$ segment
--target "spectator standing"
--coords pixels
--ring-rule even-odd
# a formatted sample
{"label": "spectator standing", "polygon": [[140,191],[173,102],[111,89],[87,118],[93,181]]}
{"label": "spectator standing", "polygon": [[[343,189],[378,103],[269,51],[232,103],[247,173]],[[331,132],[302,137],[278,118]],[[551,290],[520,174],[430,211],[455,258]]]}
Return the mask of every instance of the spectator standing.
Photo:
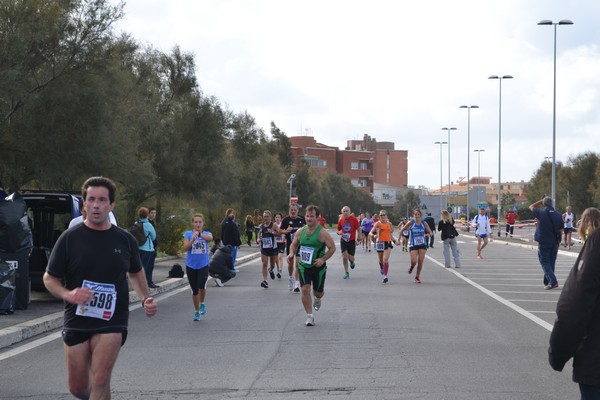
{"label": "spectator standing", "polygon": [[438,223],[438,229],[441,233],[441,238],[443,242],[443,251],[446,269],[451,267],[451,258],[450,254],[452,251],[452,257],[454,258],[455,268],[460,268],[461,266],[460,253],[457,242],[458,231],[454,228],[454,220],[448,211],[442,210],[440,221]]}
{"label": "spectator standing", "polygon": [[511,239],[513,237],[514,229],[514,225],[518,217],[517,213],[511,210],[510,210],[505,213],[506,229],[505,237],[506,236],[507,238],[510,234]]}
{"label": "spectator standing", "polygon": [[[148,220],[149,222],[155,230],[155,232],[157,232],[156,229],[156,225],[155,220],[156,222],[157,213],[156,209],[152,207],[149,207],[148,210],[149,210],[148,215]],[[152,258],[151,262],[154,269],[154,267],[157,254],[158,235],[156,233],[156,237],[153,241],[153,251]]]}
{"label": "spectator standing", "polygon": [[428,212],[426,217],[422,220],[429,226],[431,234],[429,238],[428,243],[428,247],[433,248],[434,246],[434,237],[436,228],[434,218],[432,217],[430,212]]}
{"label": "spectator standing", "polygon": [[471,225],[476,229],[475,234],[478,243],[477,248],[477,259],[483,259],[482,250],[487,246],[489,238],[488,237],[492,234],[490,218],[486,214],[484,208],[480,208],[479,213],[472,221]]}
{"label": "spectator standing", "polygon": [[542,199],[530,205],[529,208],[532,212],[534,217],[538,219],[534,238],[538,245],[538,257],[544,273],[544,289],[547,290],[553,289],[558,287],[558,283],[555,274],[555,266],[559,245],[562,239],[563,223],[561,215],[553,207],[552,197],[547,196]]}
{"label": "spectator standing", "polygon": [[146,276],[148,287],[153,288],[157,288],[160,287],[153,282],[153,274],[155,253],[154,246],[154,242],[156,239],[156,232],[152,224],[149,222],[148,217],[149,212],[148,208],[141,207],[138,212],[139,221],[143,223],[144,233],[146,237],[146,241],[143,245],[139,246],[141,260]]}
{"label": "spectator standing", "polygon": [[253,213],[253,217],[252,218],[254,226],[255,241],[256,240],[258,240],[259,228],[259,227],[263,222],[262,216],[260,215],[260,211],[256,208]]}
{"label": "spectator standing", "polygon": [[566,212],[562,214],[563,224],[564,222],[564,247],[571,249],[572,232],[574,228],[575,215],[572,213],[571,206],[566,206]]}
{"label": "spectator standing", "polygon": [[318,219],[319,226],[320,224],[322,227],[326,227],[326,221],[323,215],[320,215]]}
{"label": "spectator standing", "polygon": [[245,221],[245,229],[247,240],[248,247],[249,246],[251,246],[251,242],[253,237],[254,229],[254,224],[251,215],[247,215]]}
{"label": "spectator standing", "polygon": [[564,285],[558,301],[556,311],[557,317],[550,336],[549,357],[549,362],[552,368],[558,371],[562,370],[569,359],[573,357],[573,381],[578,383],[582,400],[595,400],[600,399],[600,330],[600,264],[600,210],[593,208],[588,208],[583,212],[579,228],[579,234],[584,241],[583,247]]}
{"label": "spectator standing", "polygon": [[232,245],[232,258],[234,269],[235,267],[238,249],[241,244],[241,241],[239,229],[235,220],[235,211],[231,208],[227,208],[225,216],[221,224],[221,241],[223,246],[228,245]]}

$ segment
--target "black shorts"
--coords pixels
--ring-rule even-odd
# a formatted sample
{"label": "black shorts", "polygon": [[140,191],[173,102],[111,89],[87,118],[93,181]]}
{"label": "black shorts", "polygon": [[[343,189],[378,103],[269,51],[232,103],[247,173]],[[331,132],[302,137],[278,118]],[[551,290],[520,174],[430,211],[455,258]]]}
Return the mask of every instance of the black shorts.
{"label": "black shorts", "polygon": [[188,281],[192,290],[194,296],[198,295],[200,289],[205,289],[209,274],[209,268],[205,267],[200,269],[193,269],[186,265],[186,274],[188,278]]}
{"label": "black shorts", "polygon": [[409,247],[409,251],[424,249],[425,251],[428,247],[427,244],[425,244],[421,245],[413,246]]}
{"label": "black shorts", "polygon": [[574,228],[564,228],[564,233],[566,234],[568,234],[572,233],[573,229]]}
{"label": "black shorts", "polygon": [[262,248],[261,246],[260,252],[262,255],[271,256],[277,256],[279,251],[278,248]]}
{"label": "black shorts", "polygon": [[91,337],[97,334],[116,333],[121,333],[122,337],[121,344],[122,347],[125,343],[127,338],[128,332],[122,328],[116,328],[115,326],[114,330],[110,330],[101,332],[77,331],[69,331],[63,330],[62,335],[64,343],[69,347],[71,347],[85,342],[91,339]]}
{"label": "black shorts", "polygon": [[[375,242],[375,248],[377,252],[382,252],[388,249],[393,249],[393,247],[392,242],[388,241],[384,242]],[[382,250],[378,249],[377,246],[378,243],[383,243],[384,245],[384,249]]]}
{"label": "black shorts", "polygon": [[355,254],[356,248],[356,244],[355,240],[348,241],[344,241],[342,238],[340,241],[340,245],[341,251],[343,254],[347,250],[348,254],[354,256]]}
{"label": "black shorts", "polygon": [[278,253],[284,254],[286,247],[286,242],[278,242]]}
{"label": "black shorts", "polygon": [[301,285],[312,285],[314,291],[319,292],[324,292],[324,284],[326,276],[326,272],[327,268],[325,264],[323,267],[311,267],[307,268],[300,265],[298,266],[300,281]]}

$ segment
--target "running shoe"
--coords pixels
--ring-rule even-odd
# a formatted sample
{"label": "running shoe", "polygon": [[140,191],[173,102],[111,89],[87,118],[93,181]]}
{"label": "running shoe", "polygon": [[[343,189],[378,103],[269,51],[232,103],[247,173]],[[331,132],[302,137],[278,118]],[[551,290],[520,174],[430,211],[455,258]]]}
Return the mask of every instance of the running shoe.
{"label": "running shoe", "polygon": [[558,288],[559,285],[557,284],[549,284],[544,287],[544,290],[549,290],[553,289]]}
{"label": "running shoe", "polygon": [[214,280],[217,287],[223,287],[224,285],[220,279],[219,278],[215,278]]}
{"label": "running shoe", "polygon": [[267,289],[265,288],[269,288],[268,282],[265,280],[263,280],[260,285],[261,287]]}
{"label": "running shoe", "polygon": [[200,321],[201,317],[200,313],[199,311],[195,311],[193,319],[193,321]]}
{"label": "running shoe", "polygon": [[278,270],[277,274],[276,275],[278,279],[281,279],[282,275],[281,277],[281,271]]}
{"label": "running shoe", "polygon": [[307,317],[305,324],[307,326],[314,326],[315,324],[314,320],[314,316],[312,314],[308,314]]}
{"label": "running shoe", "polygon": [[417,277],[415,277],[414,282],[418,284],[422,283],[420,279]]}
{"label": "running shoe", "polygon": [[388,279],[389,278],[385,277],[382,282],[384,284],[388,283]]}
{"label": "running shoe", "polygon": [[294,287],[294,278],[293,276],[289,276],[289,280],[288,289],[290,291],[292,291]]}
{"label": "running shoe", "polygon": [[313,303],[313,307],[315,311],[318,311],[320,309],[321,305],[321,298],[319,298],[315,297]]}
{"label": "running shoe", "polygon": [[269,272],[268,270],[271,279],[273,280],[275,279],[275,275],[273,269],[269,269]]}
{"label": "running shoe", "polygon": [[296,293],[300,293],[300,283],[299,281],[295,281],[295,285],[293,286],[295,286],[293,291]]}
{"label": "running shoe", "polygon": [[477,257],[478,259],[482,259],[484,258],[480,255],[478,255]]}
{"label": "running shoe", "polygon": [[350,263],[350,268],[353,269],[355,268],[355,263],[356,262],[352,261]]}
{"label": "running shoe", "polygon": [[343,279],[349,279],[350,276],[348,272],[345,272],[343,276]]}
{"label": "running shoe", "polygon": [[371,249],[369,248],[368,252],[371,252]]}
{"label": "running shoe", "polygon": [[200,313],[201,315],[205,315],[206,313],[206,305],[203,303],[201,303],[200,306]]}
{"label": "running shoe", "polygon": [[452,266],[449,265],[445,266],[445,268],[452,268],[450,267]]}
{"label": "running shoe", "polygon": [[413,272],[414,268],[414,266],[411,266],[408,270],[408,274],[411,274]]}

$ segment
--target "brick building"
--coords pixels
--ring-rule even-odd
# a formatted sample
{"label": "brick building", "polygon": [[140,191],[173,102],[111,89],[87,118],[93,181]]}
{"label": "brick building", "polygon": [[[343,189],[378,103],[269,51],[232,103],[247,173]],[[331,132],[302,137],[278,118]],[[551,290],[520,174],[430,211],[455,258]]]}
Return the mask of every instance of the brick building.
{"label": "brick building", "polygon": [[[300,165],[304,162],[319,174],[329,171],[347,175],[355,186],[363,188],[374,196],[379,203],[377,192],[378,188],[383,188],[387,194],[383,196],[386,200],[395,201],[395,189],[407,188],[408,178],[408,150],[395,150],[394,142],[379,142],[365,134],[362,140],[347,140],[347,146],[344,150],[319,143],[311,136],[290,136],[291,149],[296,165]],[[393,192],[393,196],[388,193]]]}

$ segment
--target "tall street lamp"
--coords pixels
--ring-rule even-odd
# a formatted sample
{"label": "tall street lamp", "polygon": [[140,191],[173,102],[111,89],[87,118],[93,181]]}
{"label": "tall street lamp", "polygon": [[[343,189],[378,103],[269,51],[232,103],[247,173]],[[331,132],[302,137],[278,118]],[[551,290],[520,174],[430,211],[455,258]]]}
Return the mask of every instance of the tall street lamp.
{"label": "tall street lamp", "polygon": [[554,25],[554,78],[553,101],[553,134],[552,157],[552,196],[553,204],[556,205],[556,47],[557,29],[557,25],[571,25],[574,23],[570,20],[561,20],[558,22],[554,22],[550,20],[543,20],[539,22],[538,21],[538,25]]}
{"label": "tall street lamp", "polygon": [[441,217],[441,212],[443,209],[443,192],[442,163],[442,146],[446,144],[448,144],[448,142],[442,141],[444,142],[437,141],[433,144],[439,145],[440,147],[440,219]]}
{"label": "tall street lamp", "polygon": [[455,131],[458,129],[454,127],[448,128],[449,127],[445,127],[440,129],[445,130],[448,132],[448,190],[446,206],[448,206],[449,205],[451,188],[451,183],[450,162],[450,133],[453,129]]}
{"label": "tall street lamp", "polygon": [[497,79],[499,82],[499,141],[498,172],[498,201],[497,210],[498,232],[498,236],[501,236],[500,222],[501,218],[501,135],[502,131],[501,124],[501,118],[502,114],[501,110],[502,98],[502,79],[513,79],[513,76],[509,75],[498,76],[496,75],[492,75],[487,79]]}
{"label": "tall street lamp", "polygon": [[287,204],[291,204],[292,196],[292,186],[293,182],[296,177],[296,175],[295,174],[291,174],[287,181],[287,182],[289,185],[289,203]]}
{"label": "tall street lamp", "polygon": [[[481,187],[481,183],[480,164],[480,158],[481,152],[483,152],[486,150],[484,149],[475,149],[474,152],[478,153],[478,181],[479,187]],[[480,190],[478,188],[477,195],[477,200],[478,204],[480,203],[479,198],[479,192]]]}
{"label": "tall street lamp", "polygon": [[470,219],[470,204],[469,200],[470,184],[470,113],[471,109],[476,109],[480,108],[476,105],[466,106],[468,105],[462,105],[458,108],[466,108],[468,111],[468,136],[467,157],[468,161],[467,172],[467,223]]}

